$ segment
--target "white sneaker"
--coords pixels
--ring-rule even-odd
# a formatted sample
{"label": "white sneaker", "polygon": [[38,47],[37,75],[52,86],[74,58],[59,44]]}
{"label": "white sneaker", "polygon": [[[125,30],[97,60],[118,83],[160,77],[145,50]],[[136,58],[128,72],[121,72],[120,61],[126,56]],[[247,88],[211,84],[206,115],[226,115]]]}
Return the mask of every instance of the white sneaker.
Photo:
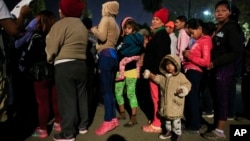
{"label": "white sneaker", "polygon": [[202,112],[202,117],[213,118],[214,116],[213,112],[209,113],[205,112]]}
{"label": "white sneaker", "polygon": [[89,131],[86,129],[80,129],[79,132],[79,134],[85,134]]}
{"label": "white sneaker", "polygon": [[161,134],[159,135],[159,139],[166,140],[166,139],[170,139],[172,137],[172,133],[173,132],[169,131],[165,134]]}

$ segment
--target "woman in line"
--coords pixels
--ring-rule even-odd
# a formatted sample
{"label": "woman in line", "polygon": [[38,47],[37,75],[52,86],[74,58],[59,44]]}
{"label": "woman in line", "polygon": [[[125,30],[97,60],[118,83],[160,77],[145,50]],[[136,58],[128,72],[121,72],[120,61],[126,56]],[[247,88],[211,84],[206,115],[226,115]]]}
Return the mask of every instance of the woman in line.
{"label": "woman in line", "polygon": [[241,52],[241,47],[240,31],[238,27],[238,23],[233,20],[230,20],[230,16],[232,11],[232,6],[231,2],[224,0],[218,2],[215,6],[215,17],[218,23],[216,31],[213,37],[213,47],[211,60],[211,64],[209,65],[209,69],[211,69],[211,77],[213,80],[211,90],[212,94],[214,94],[214,127],[215,129],[210,132],[204,134],[203,137],[210,140],[219,140],[227,138],[224,133],[224,130],[228,116],[228,98],[230,91],[230,87],[232,83],[234,75],[234,65]]}
{"label": "woman in line", "polygon": [[54,114],[55,120],[53,126],[53,130],[57,131],[57,132],[61,131],[60,123],[61,119],[58,108],[57,98],[55,85],[54,83],[53,66],[47,63],[46,58],[45,46],[46,46],[45,42],[45,38],[53,24],[56,22],[56,17],[51,11],[44,10],[39,13],[32,22],[35,28],[29,40],[28,46],[24,50],[19,62],[21,70],[25,74],[27,74],[28,78],[31,78],[33,82],[33,86],[38,106],[38,126],[32,135],[32,136],[42,138],[48,137],[47,126],[49,119],[50,113],[50,102],[52,102],[52,106]]}
{"label": "woman in line", "polygon": [[82,22],[80,18],[83,12],[85,4],[80,0],[61,0],[59,4],[59,10],[60,20],[55,23],[52,27],[46,38],[46,47],[47,61],[52,64],[54,64],[55,70],[55,81],[57,92],[58,97],[59,111],[61,115],[62,119],[61,125],[62,129],[61,133],[55,134],[53,139],[56,141],[66,140],[67,141],[74,141],[77,133],[84,134],[88,132],[87,127],[89,123],[88,119],[88,108],[87,87],[86,89],[87,81],[87,71],[86,54],[88,39],[88,31]]}
{"label": "woman in line", "polygon": [[116,53],[115,46],[118,40],[119,36],[119,27],[117,23],[115,18],[119,11],[119,3],[116,1],[107,1],[109,2],[105,2],[102,6],[102,17],[100,21],[98,26],[95,26],[91,28],[91,30],[95,36],[96,36],[99,41],[96,46],[98,54],[98,64],[100,84],[100,92],[102,93],[104,104],[104,121],[99,128],[95,131],[96,135],[103,135],[105,134],[119,125],[118,119],[116,117],[116,112],[114,92],[115,76],[117,66],[118,62],[118,58]]}

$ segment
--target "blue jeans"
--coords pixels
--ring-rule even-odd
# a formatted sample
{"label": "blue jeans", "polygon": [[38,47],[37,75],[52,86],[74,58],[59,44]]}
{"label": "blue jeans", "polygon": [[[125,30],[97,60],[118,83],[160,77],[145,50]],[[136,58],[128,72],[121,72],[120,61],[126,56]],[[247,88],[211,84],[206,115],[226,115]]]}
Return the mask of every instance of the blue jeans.
{"label": "blue jeans", "polygon": [[115,75],[116,73],[118,61],[116,53],[114,49],[110,48],[109,49],[105,49],[100,52],[99,55],[98,67],[99,71],[100,81],[100,92],[102,93],[104,104],[104,111],[105,109],[104,116],[104,121],[110,121],[114,118],[116,117],[115,99],[114,94]]}

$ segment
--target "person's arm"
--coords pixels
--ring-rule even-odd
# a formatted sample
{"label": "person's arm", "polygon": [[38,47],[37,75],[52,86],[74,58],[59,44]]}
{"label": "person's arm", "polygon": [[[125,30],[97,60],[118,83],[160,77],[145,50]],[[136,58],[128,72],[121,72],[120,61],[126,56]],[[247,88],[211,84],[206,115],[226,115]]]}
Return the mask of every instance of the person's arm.
{"label": "person's arm", "polygon": [[108,30],[108,26],[109,22],[107,18],[103,17],[100,22],[97,28],[97,26],[92,27],[91,30],[92,32],[100,41],[105,42],[107,40]]}
{"label": "person's arm", "polygon": [[2,19],[0,19],[0,23],[3,28],[7,33],[8,34],[14,36],[18,35],[18,34],[22,28],[23,27],[25,18],[28,13],[29,13],[30,9],[28,6],[24,6],[21,8],[20,15],[17,19],[8,18]]}

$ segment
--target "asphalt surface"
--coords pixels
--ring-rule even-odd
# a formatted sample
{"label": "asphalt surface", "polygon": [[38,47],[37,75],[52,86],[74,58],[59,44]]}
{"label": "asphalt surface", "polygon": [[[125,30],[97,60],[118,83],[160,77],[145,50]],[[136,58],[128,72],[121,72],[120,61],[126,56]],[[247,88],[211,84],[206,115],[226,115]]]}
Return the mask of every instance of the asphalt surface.
{"label": "asphalt surface", "polygon": [[[77,135],[76,140],[77,141],[153,141],[162,140],[158,138],[159,134],[155,133],[146,133],[141,130],[142,126],[147,124],[147,119],[143,112],[139,109],[138,114],[138,124],[133,127],[129,128],[122,127],[127,121],[128,120],[124,120],[120,121],[120,126],[104,135],[100,136],[95,135],[94,131],[99,127],[103,120],[104,109],[103,105],[99,106],[98,105],[96,112],[95,117],[92,124],[89,129],[89,133],[82,135]],[[242,118],[237,118],[237,119],[238,120],[228,121],[225,132],[227,137],[228,137],[226,141],[229,141],[229,125],[233,124],[242,125],[250,125],[250,120],[249,120]],[[183,134],[182,137],[181,141],[208,141],[202,137],[198,134],[194,135],[190,134]],[[39,139],[35,137],[29,137],[24,141],[41,141],[41,139]],[[52,141],[54,132],[51,132],[49,137],[43,139],[43,141]],[[205,119],[208,123],[212,123],[213,122],[212,118],[205,118]],[[200,130],[202,131],[200,132],[205,132],[205,128]]]}
{"label": "asphalt surface", "polygon": [[[159,134],[155,133],[146,133],[141,130],[141,127],[148,124],[148,120],[146,115],[147,115],[145,111],[150,111],[150,109],[144,108],[138,108],[137,118],[138,124],[130,128],[126,128],[122,126],[128,121],[128,115],[126,120],[121,120],[119,126],[113,130],[104,135],[100,136],[95,135],[95,131],[100,125],[103,121],[104,110],[104,106],[99,104],[96,108],[92,109],[91,113],[92,113],[93,117],[87,134],[82,135],[78,134],[75,141],[155,141],[162,140],[158,138]],[[49,136],[43,139],[30,136],[33,132],[37,125],[37,110],[35,98],[28,92],[20,96],[22,102],[18,108],[20,109],[15,118],[11,120],[4,123],[0,123],[0,141],[53,141],[53,136],[56,132],[49,130],[52,128],[52,124],[48,125],[48,126]],[[234,141],[236,140],[230,140],[230,125],[247,125],[250,127],[250,121],[244,118],[239,116],[235,120],[227,121],[225,132],[226,137],[227,137],[225,141]],[[183,133],[182,136],[181,141],[208,141],[198,134],[187,134]],[[242,112],[242,104],[240,90],[240,85],[237,85],[237,98],[236,96],[237,104],[237,112]],[[206,125],[213,123],[213,118],[204,118],[204,124],[199,132],[204,133],[208,127]],[[244,140],[241,137],[238,141],[249,141],[250,138]],[[249,135],[250,133],[250,128],[249,129]]]}

